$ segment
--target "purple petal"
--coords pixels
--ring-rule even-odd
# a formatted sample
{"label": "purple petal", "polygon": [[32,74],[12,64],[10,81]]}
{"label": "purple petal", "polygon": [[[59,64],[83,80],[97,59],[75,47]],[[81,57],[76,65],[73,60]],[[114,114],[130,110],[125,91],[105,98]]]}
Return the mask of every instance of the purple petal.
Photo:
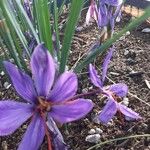
{"label": "purple petal", "polygon": [[102,82],[104,82],[104,80],[105,80],[108,68],[108,64],[110,63],[110,60],[112,56],[113,52],[113,50],[115,49],[111,48],[110,49],[105,59],[104,58],[103,67],[102,78]]}
{"label": "purple petal", "polygon": [[11,101],[1,101],[0,104],[0,136],[3,136],[8,135],[12,133],[18,128],[30,117],[31,117],[33,111],[32,109],[32,105],[24,103],[15,102]]}
{"label": "purple petal", "polygon": [[101,4],[100,8],[99,6],[98,17],[98,25],[99,27],[103,27],[107,25],[109,21],[108,11],[106,7],[106,5]]}
{"label": "purple petal", "polygon": [[96,87],[102,88],[102,83],[100,79],[96,70],[92,64],[90,64],[89,67],[89,73],[91,81]]}
{"label": "purple petal", "polygon": [[118,104],[118,110],[120,110],[122,114],[123,114],[128,117],[135,119],[141,119],[140,115],[129,108],[121,104]]}
{"label": "purple petal", "polygon": [[40,145],[42,144],[45,134],[44,123],[42,118],[38,115],[37,115],[35,116],[34,116],[28,128],[27,127],[27,131],[26,131],[22,140],[19,146],[18,150],[29,150],[27,149],[34,150],[38,150]]}
{"label": "purple petal", "polygon": [[67,100],[76,94],[77,90],[78,83],[76,74],[71,72],[66,72],[64,73],[59,77],[54,86],[52,91],[51,91],[50,95],[48,99],[53,102],[58,102]]}
{"label": "purple petal", "polygon": [[31,66],[34,79],[36,88],[39,96],[47,96],[50,90],[54,80],[55,72],[55,65],[52,57],[48,51],[44,46],[43,44],[39,44],[34,50],[34,51],[31,58]]}
{"label": "purple petal", "polygon": [[91,19],[94,18],[97,23],[97,6],[95,2],[93,0],[91,4],[92,5],[90,5],[86,15],[86,24],[88,25]]}
{"label": "purple petal", "polygon": [[117,111],[117,105],[115,101],[111,99],[110,98],[101,112],[99,116],[100,121],[105,124],[107,124],[113,117],[116,113]]}
{"label": "purple petal", "polygon": [[4,65],[8,73],[15,88],[19,95],[26,100],[30,102],[35,102],[36,98],[36,94],[37,96],[32,79],[26,74],[18,69],[17,68],[16,66],[9,62],[6,62],[5,60]]}
{"label": "purple petal", "polygon": [[116,84],[114,84],[109,87],[110,92],[111,91],[118,96],[122,97],[126,96],[128,92],[128,88],[126,84],[120,83]]}
{"label": "purple petal", "polygon": [[79,99],[77,100],[76,100],[68,102],[65,103],[60,105],[56,105],[52,106],[51,110],[52,111],[48,114],[53,117],[54,120],[58,121],[58,122],[63,124],[64,123],[70,122],[76,120],[77,120],[83,117],[89,113],[93,107],[93,104],[91,100],[85,99]]}
{"label": "purple petal", "polygon": [[48,118],[47,125],[51,133],[54,147],[55,150],[67,150],[67,146],[65,142],[64,141],[63,137],[56,124],[52,118],[51,118],[49,114]]}

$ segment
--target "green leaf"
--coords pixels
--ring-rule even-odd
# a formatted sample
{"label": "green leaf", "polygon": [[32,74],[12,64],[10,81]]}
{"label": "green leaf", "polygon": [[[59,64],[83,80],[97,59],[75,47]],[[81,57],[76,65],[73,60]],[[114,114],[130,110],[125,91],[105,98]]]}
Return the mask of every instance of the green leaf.
{"label": "green leaf", "polygon": [[68,21],[66,26],[65,31],[63,43],[61,51],[61,57],[60,66],[59,70],[60,68],[60,73],[63,73],[64,72],[68,57],[69,53],[70,47],[72,40],[75,30],[75,29],[80,13],[83,6],[84,1],[82,0],[73,0],[71,6],[71,8]]}
{"label": "green leaf", "polygon": [[40,42],[44,42],[46,47],[47,47],[51,54],[53,54],[53,49],[52,36],[50,22],[50,14],[48,6],[48,0],[34,0],[33,5],[34,3],[35,12],[38,26],[38,30],[40,38]]}
{"label": "green leaf", "polygon": [[112,38],[108,40],[99,47],[92,52],[82,61],[78,63],[74,70],[74,71],[78,73],[79,72],[86,66],[96,58],[99,54],[101,55],[115,42],[124,34],[128,31],[132,30],[134,28],[144,21],[145,20],[150,16],[150,7],[148,7],[145,11],[145,13],[140,17],[136,19],[130,23],[117,34],[115,34]]}
{"label": "green leaf", "polygon": [[1,19],[0,29],[0,33],[3,39],[4,43],[7,47],[9,51],[9,53],[12,59],[13,58],[14,60],[16,65],[21,69],[22,69],[22,66],[20,62],[20,58],[18,57],[18,53],[17,53],[15,45],[9,29],[4,19],[2,21]]}
{"label": "green leaf", "polygon": [[60,60],[60,46],[59,42],[60,42],[59,36],[58,23],[58,11],[57,4],[57,0],[55,0],[54,3],[54,25],[56,36],[56,45],[57,53],[56,51],[57,55],[58,61]]}
{"label": "green leaf", "polygon": [[20,14],[23,19],[21,20],[24,21],[24,24],[29,27],[29,28],[37,42],[37,43],[41,43],[39,42],[39,38],[34,28],[32,23],[26,13],[20,1],[21,0],[15,0],[16,3],[18,7],[18,9],[21,11],[17,13],[21,13]]}
{"label": "green leaf", "polygon": [[6,19],[8,25],[8,21],[10,25],[11,24],[16,32],[16,33],[18,36],[20,40],[23,45],[24,49],[25,49],[28,56],[30,59],[30,54],[28,48],[28,44],[26,39],[22,31],[21,30],[19,23],[15,17],[14,11],[10,6],[10,5],[7,0],[1,0],[0,2],[0,6],[2,10],[3,14]]}

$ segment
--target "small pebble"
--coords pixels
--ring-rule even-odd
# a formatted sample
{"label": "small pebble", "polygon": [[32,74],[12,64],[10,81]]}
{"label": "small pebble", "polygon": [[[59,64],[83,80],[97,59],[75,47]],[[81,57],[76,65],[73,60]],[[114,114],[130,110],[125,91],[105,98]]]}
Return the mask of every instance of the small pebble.
{"label": "small pebble", "polygon": [[79,32],[80,32],[85,28],[82,26],[78,26],[80,27],[76,27],[76,31]]}
{"label": "small pebble", "polygon": [[66,65],[65,71],[68,71],[69,70],[69,66]]}
{"label": "small pebble", "polygon": [[124,54],[126,57],[129,53],[129,51],[127,50],[125,50]]}
{"label": "small pebble", "polygon": [[96,128],[95,130],[97,134],[99,134],[103,133],[103,130],[99,129],[101,128]]}
{"label": "small pebble", "polygon": [[145,28],[141,31],[144,33],[150,33],[150,28]]}
{"label": "small pebble", "polygon": [[82,93],[84,94],[88,92],[87,88],[83,88],[85,89],[82,89]]}
{"label": "small pebble", "polygon": [[5,75],[4,71],[1,71],[0,75],[3,76]]}
{"label": "small pebble", "polygon": [[126,116],[125,115],[125,120],[129,121],[133,121],[134,119],[130,117]]}
{"label": "small pebble", "polygon": [[10,83],[6,82],[5,82],[3,86],[4,86],[5,89],[9,89],[11,85]]}
{"label": "small pebble", "polygon": [[123,104],[126,106],[130,105],[129,104],[129,99],[126,97],[124,97],[122,103]]}
{"label": "small pebble", "polygon": [[93,117],[92,120],[94,123],[99,124],[100,124],[100,121],[98,117],[96,116],[97,117]]}
{"label": "small pebble", "polygon": [[6,141],[3,141],[1,147],[2,145],[2,149],[4,150],[8,150],[8,146]]}
{"label": "small pebble", "polygon": [[96,143],[100,142],[100,136],[101,138],[100,134],[95,134],[91,135],[88,135],[85,140],[86,141],[92,143]]}
{"label": "small pebble", "polygon": [[126,34],[126,36],[130,35],[130,31],[127,31]]}
{"label": "small pebble", "polygon": [[94,129],[89,129],[91,130],[87,133],[91,134],[95,134],[96,132],[96,130]]}
{"label": "small pebble", "polygon": [[107,124],[107,126],[113,126],[113,120],[111,119]]}

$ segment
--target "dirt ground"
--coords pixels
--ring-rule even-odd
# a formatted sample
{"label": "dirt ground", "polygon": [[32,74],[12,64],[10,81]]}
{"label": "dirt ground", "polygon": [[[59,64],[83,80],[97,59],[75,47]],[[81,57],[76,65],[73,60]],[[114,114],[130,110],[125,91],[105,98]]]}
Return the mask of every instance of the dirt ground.
{"label": "dirt ground", "polygon": [[[111,62],[109,66],[108,74],[108,78],[106,84],[107,85],[113,82],[121,82],[126,83],[129,87],[129,91],[134,95],[128,94],[129,102],[129,107],[140,114],[142,116],[142,120],[138,121],[125,121],[123,125],[119,120],[117,115],[113,120],[107,127],[101,124],[94,123],[92,120],[95,113],[102,109],[106,101],[99,96],[87,96],[91,99],[95,102],[95,107],[93,111],[85,118],[79,121],[77,121],[68,124],[67,132],[64,127],[60,129],[64,136],[65,141],[70,148],[68,149],[77,150],[86,150],[92,146],[95,145],[85,141],[86,136],[87,136],[90,129],[94,128],[99,128],[104,132],[101,135],[100,142],[115,138],[138,134],[150,134],[150,107],[145,103],[150,103],[150,90],[147,85],[145,81],[150,82],[150,33],[143,33],[142,30],[143,29],[150,26],[149,24],[144,23],[125,35],[119,40],[115,44],[115,51]],[[73,65],[81,56],[87,52],[94,42],[96,42],[99,34],[97,28],[93,24],[80,31],[76,32],[72,46],[72,51],[70,55],[70,60],[69,67],[73,66]],[[97,149],[108,150],[150,150],[150,138],[146,138],[141,138],[124,140],[105,145]],[[27,127],[27,124],[25,124],[13,134],[9,136],[5,137],[0,137],[0,150],[16,150],[21,138]],[[78,75],[79,79],[79,93],[96,88],[90,83],[90,82],[86,68]],[[5,77],[0,76],[0,99],[20,99],[16,95],[13,87],[10,87],[9,90],[6,90],[3,85],[6,81]],[[128,23],[133,19],[129,15],[123,14],[122,22],[118,23],[115,30],[117,32]],[[100,73],[102,60],[99,56],[96,61],[95,65]],[[46,145],[45,143],[41,146],[41,150],[46,150]],[[136,96],[139,98],[137,100]],[[144,102],[140,101],[143,100]],[[82,20],[81,23],[82,26]]]}

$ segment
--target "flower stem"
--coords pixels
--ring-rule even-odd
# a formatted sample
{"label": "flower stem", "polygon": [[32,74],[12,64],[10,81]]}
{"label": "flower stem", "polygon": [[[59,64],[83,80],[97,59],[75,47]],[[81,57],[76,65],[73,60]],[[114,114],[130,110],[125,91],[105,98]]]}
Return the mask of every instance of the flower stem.
{"label": "flower stem", "polygon": [[47,138],[48,150],[52,150],[52,147],[50,135],[48,129],[48,127],[46,123],[46,119],[45,112],[44,114],[41,110],[41,115],[43,119],[44,123],[45,133]]}
{"label": "flower stem", "polygon": [[76,95],[73,97],[67,100],[68,101],[78,99],[78,98],[86,96],[91,95],[98,93],[102,92],[101,91],[100,89],[95,89],[97,90],[93,90],[89,92]]}

